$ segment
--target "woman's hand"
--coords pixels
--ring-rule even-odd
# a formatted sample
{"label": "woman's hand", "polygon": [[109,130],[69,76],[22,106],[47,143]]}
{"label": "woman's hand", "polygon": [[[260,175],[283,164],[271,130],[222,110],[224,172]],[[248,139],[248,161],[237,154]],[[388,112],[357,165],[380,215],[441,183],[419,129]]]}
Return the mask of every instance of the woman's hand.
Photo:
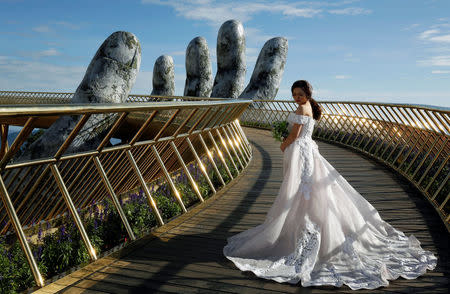
{"label": "woman's hand", "polygon": [[286,144],[286,140],[284,140],[280,146],[281,151],[284,152],[284,151],[287,147],[289,145]]}

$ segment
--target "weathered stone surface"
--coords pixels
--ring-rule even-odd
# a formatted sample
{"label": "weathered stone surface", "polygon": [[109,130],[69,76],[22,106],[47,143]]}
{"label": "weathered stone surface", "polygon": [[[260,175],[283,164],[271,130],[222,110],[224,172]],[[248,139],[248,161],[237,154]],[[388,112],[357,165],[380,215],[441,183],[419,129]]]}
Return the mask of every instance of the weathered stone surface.
{"label": "weathered stone surface", "polygon": [[202,37],[195,37],[189,44],[186,51],[186,80],[184,92],[184,96],[203,97],[209,97],[211,94],[213,81],[212,76],[212,68],[209,53],[209,49],[206,40]]}
{"label": "weathered stone surface", "polygon": [[[120,31],[112,34],[105,40],[90,63],[83,78],[72,99],[71,103],[116,103],[125,102],[134,83],[140,66],[141,56],[141,49],[139,41],[132,33]],[[82,116],[62,116],[39,138],[27,148],[23,150],[19,160],[41,158],[53,156]],[[89,150],[95,148],[103,137],[104,133],[115,119],[116,115],[104,115],[100,114],[91,116],[70,146],[67,153]]]}
{"label": "weathered stone surface", "polygon": [[153,75],[153,89],[150,95],[172,96],[175,94],[174,75],[174,65],[172,57],[167,55],[163,55],[158,57],[154,64]]}
{"label": "weathered stone surface", "polygon": [[132,33],[120,31],[114,33],[104,41],[89,65],[82,81],[77,89],[72,101],[74,103],[120,103],[125,101],[135,81],[140,66],[141,58],[141,48],[138,40]]}
{"label": "weathered stone surface", "polygon": [[238,98],[253,99],[266,99],[264,100],[274,99],[278,91],[280,84],[286,61],[288,49],[288,42],[286,38],[280,37],[276,37],[267,41],[260,52],[252,75],[249,83],[245,90],[241,94]]}
{"label": "weathered stone surface", "polygon": [[217,41],[217,73],[215,77],[213,89],[210,97],[237,98],[241,92],[244,86],[246,69],[245,54],[245,38],[243,26],[238,20],[229,20],[222,24],[219,30]]}

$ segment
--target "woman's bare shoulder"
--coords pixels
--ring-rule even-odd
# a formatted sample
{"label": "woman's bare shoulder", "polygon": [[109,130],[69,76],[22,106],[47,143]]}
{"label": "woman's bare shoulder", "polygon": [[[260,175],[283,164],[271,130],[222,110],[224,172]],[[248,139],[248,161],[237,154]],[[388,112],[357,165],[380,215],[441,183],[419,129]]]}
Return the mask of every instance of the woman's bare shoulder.
{"label": "woman's bare shoulder", "polygon": [[312,109],[310,104],[309,101],[303,104],[298,106],[295,112],[295,114],[302,115],[307,115],[312,116]]}

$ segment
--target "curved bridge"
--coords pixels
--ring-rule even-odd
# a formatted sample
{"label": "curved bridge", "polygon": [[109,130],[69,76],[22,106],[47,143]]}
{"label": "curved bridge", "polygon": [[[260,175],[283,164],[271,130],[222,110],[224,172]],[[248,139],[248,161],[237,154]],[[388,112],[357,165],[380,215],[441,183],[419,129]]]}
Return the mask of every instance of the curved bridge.
{"label": "curved bridge", "polygon": [[[265,215],[275,198],[282,179],[282,153],[269,131],[251,128],[243,128],[253,148],[253,158],[246,170],[229,186],[210,199],[156,231],[149,236],[118,252],[97,261],[43,288],[35,293],[106,293],[315,293],[351,293],[349,288],[318,287],[308,288],[278,283],[257,278],[252,273],[240,271],[222,255],[222,249],[226,242],[227,237],[264,222]],[[432,207],[415,188],[391,171],[368,158],[344,148],[323,142],[318,142],[320,153],[367,199],[377,208],[383,219],[407,234],[413,234],[421,241],[423,248],[430,250],[438,256],[438,265],[435,271],[429,272],[415,280],[399,279],[391,282],[390,287],[371,291],[357,291],[363,293],[447,293],[449,280],[449,262],[448,253],[449,236],[444,225]]]}
{"label": "curved bridge", "polygon": [[[282,174],[282,155],[268,128],[273,121],[284,120],[295,107],[294,102],[230,100],[187,97],[130,96],[128,102],[160,102],[86,105],[67,104],[72,93],[36,93],[0,91],[0,103],[43,104],[47,105],[2,105],[0,113],[1,137],[0,160],[0,234],[9,250],[19,243],[35,282],[41,294],[57,291],[79,293],[129,292],[194,293],[240,292],[249,293],[308,293],[349,292],[348,288],[303,288],[259,279],[248,273],[242,273],[223,257],[222,250],[228,236],[262,223],[267,212],[277,194]],[[438,268],[416,280],[408,281],[401,279],[392,282],[390,287],[370,292],[415,293],[447,293],[449,281],[450,167],[450,111],[405,105],[322,101],[323,116],[314,132],[321,152],[355,188],[375,206],[384,219],[407,234],[414,234],[425,248],[438,256]],[[21,157],[39,135],[36,130],[49,128],[62,117],[78,117],[77,123],[65,130],[66,135],[46,155],[31,159]],[[54,269],[44,268],[48,263],[49,250],[42,256],[42,244],[62,237],[70,239],[76,236],[82,268],[74,272],[73,263]],[[116,224],[114,233],[99,235],[98,221],[105,221],[106,212]],[[15,125],[21,127],[13,142],[8,142]],[[46,225],[46,239],[41,239],[41,228]],[[68,236],[66,230],[70,223],[73,235]],[[66,276],[59,280],[53,275],[61,273]],[[108,246],[107,238],[116,240]],[[82,145],[84,149],[75,149],[74,145]]]}

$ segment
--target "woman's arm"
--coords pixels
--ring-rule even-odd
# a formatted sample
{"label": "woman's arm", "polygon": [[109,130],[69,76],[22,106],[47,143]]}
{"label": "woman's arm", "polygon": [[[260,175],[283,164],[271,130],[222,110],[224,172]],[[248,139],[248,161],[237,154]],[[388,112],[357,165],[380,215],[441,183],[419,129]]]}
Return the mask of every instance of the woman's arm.
{"label": "woman's arm", "polygon": [[283,141],[280,147],[280,149],[284,152],[285,149],[297,139],[300,134],[301,130],[303,125],[302,125],[295,123],[294,123],[293,127],[287,138]]}
{"label": "woman's arm", "polygon": [[[294,123],[293,127],[287,138],[283,141],[280,147],[280,149],[284,152],[285,149],[297,139],[300,134],[301,130],[303,125],[302,125],[295,123]],[[298,114],[303,115],[303,107],[301,106],[299,106],[296,111],[295,113]]]}

